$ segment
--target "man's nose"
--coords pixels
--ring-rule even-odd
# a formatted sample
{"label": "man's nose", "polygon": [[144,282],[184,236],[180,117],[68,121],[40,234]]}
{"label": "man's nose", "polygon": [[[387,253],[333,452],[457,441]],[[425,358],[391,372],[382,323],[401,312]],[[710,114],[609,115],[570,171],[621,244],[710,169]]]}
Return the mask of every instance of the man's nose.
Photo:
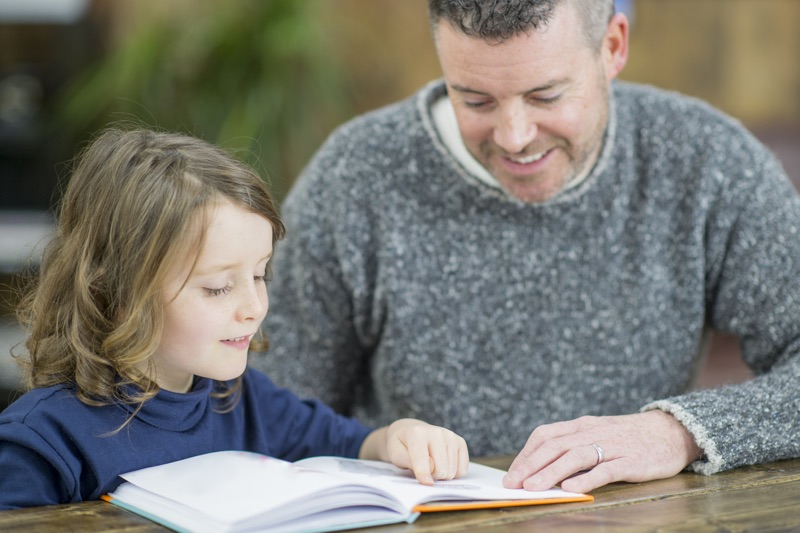
{"label": "man's nose", "polygon": [[506,106],[500,110],[498,120],[494,130],[494,142],[507,153],[512,154],[522,152],[535,138],[538,132],[538,128],[534,118],[529,111],[524,108],[524,105],[515,104]]}

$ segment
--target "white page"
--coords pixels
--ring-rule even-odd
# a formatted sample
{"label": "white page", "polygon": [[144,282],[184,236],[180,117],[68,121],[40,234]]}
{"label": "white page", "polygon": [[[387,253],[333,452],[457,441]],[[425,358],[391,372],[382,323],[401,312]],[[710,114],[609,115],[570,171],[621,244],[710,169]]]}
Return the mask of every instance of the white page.
{"label": "white page", "polygon": [[420,503],[439,500],[524,500],[576,497],[582,494],[566,492],[556,488],[545,491],[529,491],[522,489],[506,489],[502,484],[505,471],[470,462],[467,476],[447,481],[436,481],[433,487],[418,483],[410,471],[398,468],[388,463],[373,461],[355,460],[336,457],[313,457],[294,463],[316,471],[325,472],[337,476],[345,476],[352,481],[375,486],[394,496],[406,508],[410,509]]}
{"label": "white page", "polygon": [[122,475],[125,480],[161,496],[193,509],[222,523],[231,523],[245,520],[266,512],[277,517],[291,510],[289,506],[295,501],[300,502],[297,508],[299,514],[305,514],[313,503],[322,504],[320,494],[342,483],[339,479],[305,469],[294,467],[291,463],[248,452],[219,452],[199,456]]}

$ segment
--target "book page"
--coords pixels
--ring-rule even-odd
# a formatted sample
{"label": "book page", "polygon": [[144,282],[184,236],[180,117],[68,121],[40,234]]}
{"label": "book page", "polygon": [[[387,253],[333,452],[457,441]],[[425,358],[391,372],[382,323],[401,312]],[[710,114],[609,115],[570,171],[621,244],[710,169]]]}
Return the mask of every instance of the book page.
{"label": "book page", "polygon": [[[186,509],[175,506],[176,514],[199,514],[223,524],[248,522],[265,514],[269,515],[270,522],[277,522],[354,502],[342,488],[342,479],[299,467],[288,462],[249,452],[216,452],[121,475],[126,481],[159,497],[178,504]],[[356,501],[392,507],[392,502],[363,488],[355,488]],[[111,496],[127,500],[132,506],[145,501],[131,499],[142,496],[122,486]]]}
{"label": "book page", "polygon": [[559,500],[572,501],[589,501],[593,498],[587,495],[567,492],[557,488],[535,492],[522,489],[506,489],[502,484],[505,471],[474,463],[469,463],[469,471],[465,477],[444,481],[436,481],[433,486],[422,485],[416,480],[411,472],[380,461],[357,460],[335,457],[313,457],[296,462],[295,465],[341,477],[361,484],[373,486],[393,496],[407,509],[412,509],[419,504],[436,501],[532,501],[537,500],[552,502]]}

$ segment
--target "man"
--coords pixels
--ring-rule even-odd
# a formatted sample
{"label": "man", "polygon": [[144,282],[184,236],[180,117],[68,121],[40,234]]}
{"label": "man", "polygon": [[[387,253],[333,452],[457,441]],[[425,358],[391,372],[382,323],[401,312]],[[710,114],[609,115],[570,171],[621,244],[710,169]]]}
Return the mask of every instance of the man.
{"label": "man", "polygon": [[[272,296],[276,311],[264,323],[274,348],[257,362],[280,383],[323,399],[375,426],[400,417],[421,417],[464,435],[473,456],[518,453],[504,483],[539,491],[560,482],[564,490],[584,492],[614,481],[642,481],[672,476],[687,467],[706,475],[737,466],[800,456],[798,433],[800,358],[800,200],[779,164],[741,125],[698,100],[614,80],[627,62],[628,22],[609,0],[452,1],[429,0],[431,23],[444,78],[407,100],[358,118],[338,129],[310,162],[283,206],[289,239],[276,251]],[[711,328],[739,335],[744,358],[758,377],[742,385],[688,392]]]}

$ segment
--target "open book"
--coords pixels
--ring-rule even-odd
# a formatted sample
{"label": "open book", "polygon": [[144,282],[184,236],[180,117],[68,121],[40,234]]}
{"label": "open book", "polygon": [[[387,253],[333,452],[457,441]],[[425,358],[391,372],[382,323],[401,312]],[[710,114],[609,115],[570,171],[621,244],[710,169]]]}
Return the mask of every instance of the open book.
{"label": "open book", "polygon": [[249,452],[226,451],[212,453],[128,473],[121,476],[127,481],[103,499],[175,530],[197,532],[280,531],[330,531],[375,525],[414,521],[421,512],[583,501],[592,501],[592,496],[566,492],[556,489],[539,492],[502,488],[504,471],[470,462],[468,476],[450,481],[437,481],[432,487],[419,484],[410,472],[382,462],[331,457],[314,457],[292,463]]}

